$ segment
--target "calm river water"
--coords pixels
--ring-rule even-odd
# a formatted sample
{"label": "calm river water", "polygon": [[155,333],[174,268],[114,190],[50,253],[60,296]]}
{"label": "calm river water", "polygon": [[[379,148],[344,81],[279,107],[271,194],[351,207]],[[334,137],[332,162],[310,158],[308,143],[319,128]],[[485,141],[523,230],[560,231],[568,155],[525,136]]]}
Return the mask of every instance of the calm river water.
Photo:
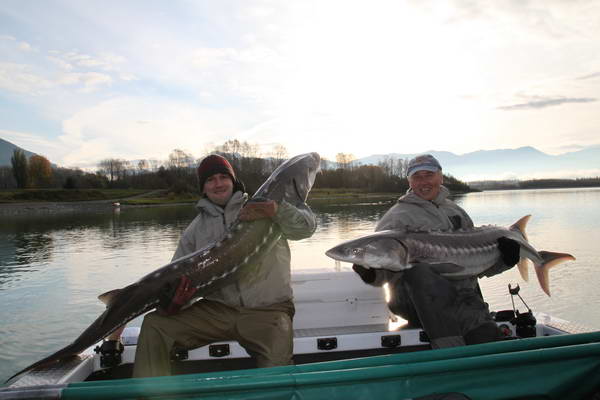
{"label": "calm river water", "polygon": [[[196,213],[192,206],[136,208],[93,213],[0,217],[0,383],[18,370],[69,343],[102,312],[104,307],[96,298],[100,293],[124,286],[170,261],[180,234]],[[551,298],[541,291],[532,270],[530,283],[522,282],[516,268],[495,277],[481,279],[482,291],[493,309],[512,308],[507,285],[520,283],[522,297],[534,311],[544,311],[559,317],[600,329],[600,312],[596,311],[600,298],[598,269],[600,237],[597,226],[600,219],[600,188],[587,189],[570,189],[480,192],[459,197],[455,200],[469,212],[476,225],[492,224],[508,226],[526,214],[532,215],[527,231],[531,243],[538,249],[572,253],[578,260],[557,266],[552,270],[550,280]],[[349,268],[348,264],[338,265],[324,255],[325,251],[339,242],[371,233],[378,219],[392,203],[315,208],[320,225],[314,236],[303,241],[291,242],[293,269]],[[132,323],[137,326],[142,322],[139,317]]]}

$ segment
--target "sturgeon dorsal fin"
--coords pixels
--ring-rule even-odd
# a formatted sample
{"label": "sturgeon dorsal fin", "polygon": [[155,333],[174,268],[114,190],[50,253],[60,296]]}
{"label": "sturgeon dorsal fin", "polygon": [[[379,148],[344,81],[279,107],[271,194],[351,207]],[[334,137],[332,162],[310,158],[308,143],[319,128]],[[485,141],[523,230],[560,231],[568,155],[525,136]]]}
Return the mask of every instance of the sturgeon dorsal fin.
{"label": "sturgeon dorsal fin", "polygon": [[528,238],[526,232],[526,227],[528,222],[531,217],[531,215],[526,215],[509,227],[509,230],[514,231],[516,231],[520,233],[527,242]]}
{"label": "sturgeon dorsal fin", "polygon": [[122,289],[115,289],[106,292],[98,296],[98,299],[104,303],[107,307],[111,307],[110,306],[116,297],[120,294],[121,290]]}

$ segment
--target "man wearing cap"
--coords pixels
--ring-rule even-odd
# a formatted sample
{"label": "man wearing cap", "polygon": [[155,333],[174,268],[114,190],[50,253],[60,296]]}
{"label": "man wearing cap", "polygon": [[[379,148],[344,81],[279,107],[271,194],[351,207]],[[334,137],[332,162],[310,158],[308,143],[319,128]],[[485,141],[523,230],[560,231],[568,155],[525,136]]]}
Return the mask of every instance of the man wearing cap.
{"label": "man wearing cap", "polygon": [[255,360],[258,368],[292,364],[293,346],[292,320],[294,313],[292,298],[290,262],[290,251],[287,240],[297,240],[310,237],[316,229],[316,218],[308,206],[298,208],[284,201],[278,203],[273,201],[246,203],[248,197],[229,162],[219,155],[210,155],[202,160],[197,170],[202,197],[197,204],[198,214],[181,236],[173,260],[194,252],[218,240],[237,219],[248,221],[269,217],[282,229],[282,237],[266,255],[258,268],[259,275],[248,280],[240,280],[213,292],[187,308],[183,307],[194,294],[195,289],[189,286],[189,278],[185,277],[172,287],[167,286],[158,309],[144,317],[138,341],[133,376],[142,377],[169,375],[171,350],[177,345],[191,350],[217,341],[232,340],[238,341]]}
{"label": "man wearing cap", "polygon": [[[490,314],[487,304],[483,300],[476,277],[459,280],[449,280],[434,272],[428,264],[420,263],[403,272],[369,269],[356,264],[352,267],[366,283],[379,287],[388,281],[392,293],[389,305],[391,311],[407,320],[410,324],[423,327],[429,337],[432,348],[440,348],[494,341],[500,338],[498,329]],[[473,227],[473,222],[464,210],[448,198],[450,193],[443,185],[442,167],[436,158],[429,154],[415,157],[409,161],[407,172],[409,189],[385,215],[381,218],[376,227],[376,231],[391,229],[426,230],[436,230],[449,231]],[[519,261],[519,244],[509,239],[500,238],[499,247],[502,253],[502,260],[485,275],[492,276],[513,266]]]}

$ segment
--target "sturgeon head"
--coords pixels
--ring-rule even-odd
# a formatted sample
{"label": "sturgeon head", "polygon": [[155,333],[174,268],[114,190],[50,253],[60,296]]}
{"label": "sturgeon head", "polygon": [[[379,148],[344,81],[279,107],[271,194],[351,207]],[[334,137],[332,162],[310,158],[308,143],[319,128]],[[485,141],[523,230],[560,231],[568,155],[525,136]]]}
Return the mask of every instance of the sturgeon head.
{"label": "sturgeon head", "polygon": [[408,250],[398,237],[398,231],[382,231],[356,239],[346,241],[328,250],[325,254],[333,259],[378,269],[385,269],[393,271],[402,271],[410,268]]}
{"label": "sturgeon head", "polygon": [[306,200],[315,180],[317,174],[320,170],[320,157],[318,153],[313,152],[311,153],[301,154],[287,160],[279,166],[254,194],[253,199],[264,198],[277,201],[278,202],[284,200],[289,203],[297,206],[303,204]]}

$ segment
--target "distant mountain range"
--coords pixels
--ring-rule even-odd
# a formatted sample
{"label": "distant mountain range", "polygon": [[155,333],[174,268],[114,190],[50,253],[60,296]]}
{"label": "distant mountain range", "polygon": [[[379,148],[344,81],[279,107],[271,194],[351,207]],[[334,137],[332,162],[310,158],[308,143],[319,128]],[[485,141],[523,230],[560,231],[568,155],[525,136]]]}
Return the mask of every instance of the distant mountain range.
{"label": "distant mountain range", "polygon": [[[444,169],[444,173],[449,174],[463,181],[469,182],[485,180],[519,180],[549,178],[572,178],[595,177],[600,176],[600,146],[593,146],[582,150],[558,155],[549,155],[531,147],[523,147],[515,149],[484,150],[458,155],[454,153],[442,151],[432,151],[406,154],[398,153],[379,154],[355,160],[356,164],[366,165],[371,164],[375,165],[387,158],[404,159],[409,159],[418,154],[429,153],[435,156],[440,162]],[[10,166],[14,149],[21,148],[0,138],[0,166]],[[35,153],[23,149],[28,157]]]}
{"label": "distant mountain range", "polygon": [[5,140],[0,138],[0,166],[11,166],[11,158],[15,149],[20,149],[24,151],[26,156],[29,157],[35,154],[11,143]]}
{"label": "distant mountain range", "polygon": [[[582,150],[558,155],[549,155],[531,147],[523,147],[515,149],[484,150],[458,155],[450,152],[438,151],[423,152],[434,155],[441,163],[445,173],[467,182],[483,180],[494,180],[558,178],[571,178],[594,177],[600,176],[600,146],[594,146]],[[365,165],[372,164],[376,165],[387,157],[392,157],[398,159],[409,159],[421,153],[408,154],[391,153],[374,155],[356,160],[356,163]]]}

